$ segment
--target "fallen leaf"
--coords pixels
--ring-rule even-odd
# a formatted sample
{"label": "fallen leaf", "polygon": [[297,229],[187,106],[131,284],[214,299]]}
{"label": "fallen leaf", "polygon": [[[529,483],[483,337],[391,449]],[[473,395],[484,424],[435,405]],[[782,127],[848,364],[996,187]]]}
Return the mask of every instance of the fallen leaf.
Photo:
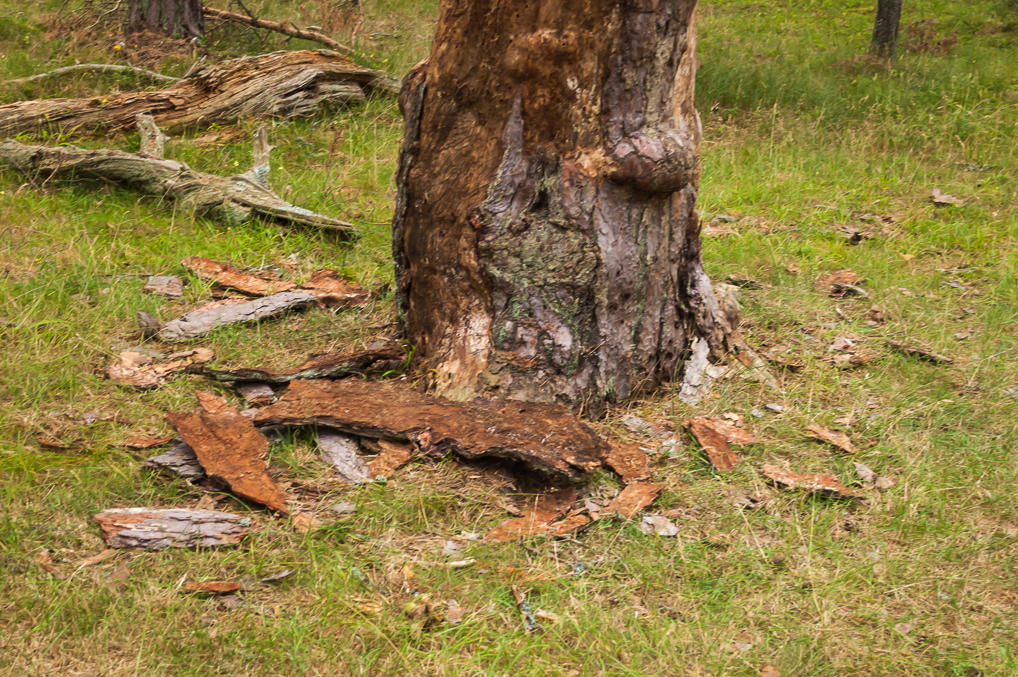
{"label": "fallen leaf", "polygon": [[232,593],[242,589],[242,585],[238,582],[234,581],[193,581],[183,585],[182,592],[187,593],[203,593],[215,595],[220,595]]}
{"label": "fallen leaf", "polygon": [[627,520],[633,517],[653,502],[663,489],[663,485],[641,482],[637,482],[626,486],[605,508],[605,512],[616,513]]}
{"label": "fallen leaf", "polygon": [[775,465],[762,465],[762,473],[767,477],[778,484],[786,487],[796,489],[848,498],[863,498],[864,494],[858,491],[850,489],[833,476],[828,474],[798,473],[783,469]]}
{"label": "fallen leaf", "polygon": [[268,440],[251,422],[221,398],[206,392],[198,392],[200,407],[196,412],[184,413],[172,412],[167,414],[167,419],[177,430],[180,436],[191,448],[208,476],[226,483],[235,494],[283,514],[289,514],[285,495],[267,473]]}
{"label": "fallen leaf", "polygon": [[169,275],[171,276],[150,276],[143,287],[143,291],[154,294],[175,298],[182,296],[183,292],[183,281],[177,276]]}
{"label": "fallen leaf", "polygon": [[113,548],[140,548],[148,550],[160,550],[170,547],[190,548],[235,545],[250,532],[250,519],[235,514],[215,511],[199,510],[140,508],[109,509],[93,517],[98,522],[106,542]]}
{"label": "fallen leaf", "polygon": [[845,433],[834,431],[815,424],[807,427],[811,437],[832,445],[848,453],[855,453],[855,449],[850,439]]}
{"label": "fallen leaf", "polygon": [[212,282],[222,287],[234,289],[253,296],[266,296],[289,290],[297,286],[293,282],[280,280],[278,276],[267,272],[244,272],[227,263],[217,262],[203,257],[191,256],[183,259],[180,264],[189,269],[200,279]]}

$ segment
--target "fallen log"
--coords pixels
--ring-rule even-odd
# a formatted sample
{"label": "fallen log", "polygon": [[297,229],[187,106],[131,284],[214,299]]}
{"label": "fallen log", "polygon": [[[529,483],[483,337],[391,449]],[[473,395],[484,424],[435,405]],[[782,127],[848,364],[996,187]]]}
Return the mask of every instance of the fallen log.
{"label": "fallen log", "polygon": [[258,410],[254,419],[256,425],[321,425],[359,436],[414,443],[427,453],[440,454],[451,451],[466,459],[498,458],[519,462],[532,469],[560,479],[576,479],[601,466],[608,451],[608,444],[565,407],[554,404],[501,400],[479,400],[460,402],[423,394],[391,383],[346,379],[333,381],[293,381],[277,403]]}
{"label": "fallen log", "polygon": [[278,22],[261,19],[255,17],[204,6],[201,11],[208,17],[239,23],[280,33],[296,38],[317,42],[348,57],[357,55],[356,51],[345,45],[318,31],[307,29],[301,29],[289,22]]}
{"label": "fallen log", "polygon": [[[182,204],[200,214],[218,217],[231,223],[238,223],[259,216],[296,225],[332,230],[347,239],[355,236],[353,224],[312,212],[284,201],[268,188],[264,180],[252,178],[260,170],[263,175],[268,172],[257,167],[246,174],[224,177],[196,171],[184,163],[158,157],[159,144],[148,135],[154,130],[159,133],[147,116],[140,116],[138,121],[144,149],[149,150],[148,155],[109,149],[84,149],[71,146],[50,147],[24,144],[11,140],[0,141],[0,162],[32,178],[51,179],[88,179],[112,182],[130,187],[144,194],[157,196]],[[265,138],[262,127],[256,135],[256,157]]]}
{"label": "fallen log", "polygon": [[382,71],[364,67],[337,53],[325,50],[303,50],[278,52],[232,60],[199,68],[169,88],[157,91],[113,93],[101,98],[63,98],[23,101],[0,106],[0,137],[45,130],[63,134],[120,131],[131,129],[138,114],[150,114],[164,130],[174,132],[200,125],[231,124],[241,119],[287,118],[312,115],[324,107],[360,102],[372,91],[391,96],[398,89],[392,76]]}

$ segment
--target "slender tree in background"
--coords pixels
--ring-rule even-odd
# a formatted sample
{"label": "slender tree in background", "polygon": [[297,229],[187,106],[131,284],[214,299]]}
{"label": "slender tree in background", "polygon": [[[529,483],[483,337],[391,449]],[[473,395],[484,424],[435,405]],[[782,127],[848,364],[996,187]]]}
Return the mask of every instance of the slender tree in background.
{"label": "slender tree in background", "polygon": [[700,125],[694,106],[696,0],[559,0],[551,3],[514,0],[443,0],[431,56],[407,75],[400,98],[406,126],[397,179],[398,193],[393,232],[399,306],[406,334],[437,391],[457,398],[488,394],[532,400],[559,399],[593,410],[681,375],[684,363],[704,363],[708,353],[721,354],[734,320],[723,313],[702,267],[698,218],[694,209],[698,189]]}
{"label": "slender tree in background", "polygon": [[872,54],[880,58],[888,59],[893,58],[897,41],[902,7],[902,0],[878,0],[878,4],[870,48]]}
{"label": "slender tree in background", "polygon": [[127,31],[132,32],[148,31],[180,38],[199,38],[204,36],[204,24],[202,8],[202,0],[129,0]]}

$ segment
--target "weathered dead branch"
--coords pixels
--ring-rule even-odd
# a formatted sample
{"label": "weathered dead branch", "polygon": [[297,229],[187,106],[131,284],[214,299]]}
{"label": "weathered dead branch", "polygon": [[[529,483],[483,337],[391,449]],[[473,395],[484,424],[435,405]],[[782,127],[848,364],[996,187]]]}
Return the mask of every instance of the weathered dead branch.
{"label": "weathered dead branch", "polygon": [[296,38],[317,42],[329,48],[347,56],[353,56],[357,54],[355,50],[318,31],[300,28],[289,22],[277,22],[209,7],[203,7],[204,16],[243,24],[276,32]]}
{"label": "weathered dead branch", "polygon": [[232,223],[242,222],[257,215],[297,225],[333,230],[347,238],[354,237],[353,225],[285,202],[269,189],[245,175],[223,177],[196,171],[184,163],[155,156],[160,150],[160,144],[149,139],[148,116],[140,116],[139,127],[143,137],[142,146],[153,156],[108,149],[83,149],[72,146],[49,147],[23,144],[10,140],[0,142],[0,164],[5,164],[30,177],[45,179],[91,179],[111,182],[132,188],[144,194],[153,195],[180,203],[198,213],[220,218]]}
{"label": "weathered dead branch", "polygon": [[67,134],[125,130],[133,127],[137,114],[150,114],[162,129],[172,132],[200,125],[229,124],[245,118],[285,118],[311,115],[325,107],[364,101],[367,93],[377,91],[390,96],[395,90],[394,78],[385,72],[364,67],[335,52],[323,50],[281,51],[201,67],[169,88],[157,91],[114,93],[107,96],[76,99],[66,98],[24,101],[0,106],[0,137],[44,129]]}
{"label": "weathered dead branch", "polygon": [[130,74],[138,75],[157,81],[174,83],[179,82],[181,78],[162,74],[154,71],[130,65],[112,64],[75,64],[30,76],[6,80],[0,84],[11,86],[16,86],[36,82],[55,77],[76,73],[90,72]]}

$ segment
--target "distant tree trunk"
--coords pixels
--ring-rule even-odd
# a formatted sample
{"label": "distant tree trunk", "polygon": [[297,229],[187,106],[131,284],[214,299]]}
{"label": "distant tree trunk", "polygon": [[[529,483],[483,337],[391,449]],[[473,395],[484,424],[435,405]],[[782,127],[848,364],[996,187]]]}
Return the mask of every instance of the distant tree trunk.
{"label": "distant tree trunk", "polygon": [[431,56],[407,75],[400,98],[406,126],[397,179],[398,193],[393,232],[399,306],[407,336],[437,391],[459,399],[485,393],[531,400],[557,399],[597,411],[609,403],[676,377],[691,354],[722,353],[731,322],[721,311],[701,264],[699,227],[694,205],[698,189],[700,126],[694,104],[696,0],[565,0],[530,4],[515,0],[443,0]]}
{"label": "distant tree trunk", "polygon": [[187,38],[204,37],[204,24],[201,0],[128,0],[128,32],[150,31],[173,37]]}
{"label": "distant tree trunk", "polygon": [[878,0],[878,4],[870,50],[875,56],[886,59],[893,58],[897,41],[902,7],[902,0]]}

